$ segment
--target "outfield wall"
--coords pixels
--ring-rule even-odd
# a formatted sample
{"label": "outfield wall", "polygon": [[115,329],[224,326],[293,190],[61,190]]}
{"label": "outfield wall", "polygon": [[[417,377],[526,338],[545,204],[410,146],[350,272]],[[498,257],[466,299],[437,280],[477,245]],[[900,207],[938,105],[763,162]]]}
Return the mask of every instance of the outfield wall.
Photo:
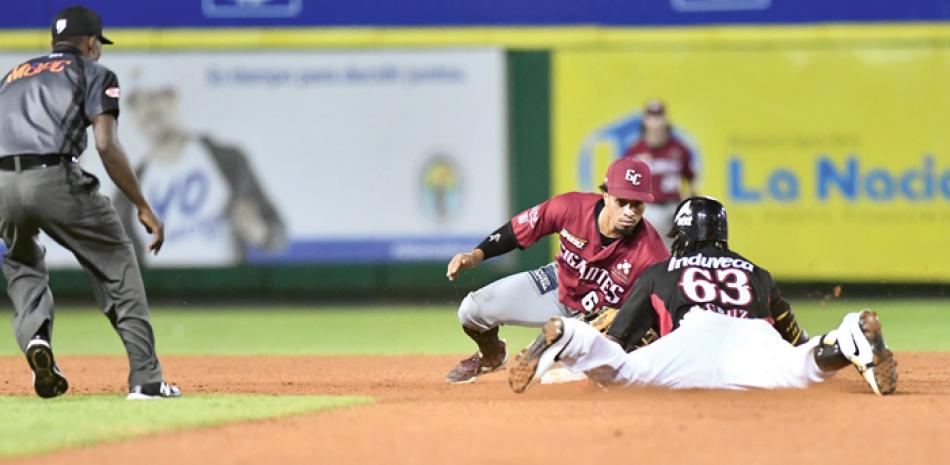
{"label": "outfield wall", "polygon": [[[169,299],[224,295],[230,298],[252,298],[270,294],[289,299],[319,297],[340,298],[456,293],[549,260],[543,247],[491,261],[453,285],[444,278],[445,264],[456,251],[468,250],[514,214],[548,196],[548,53],[508,52],[494,48],[444,49],[300,51],[277,53],[206,52],[116,53],[109,64],[124,77],[123,136],[147,198],[166,223],[166,242],[161,254],[139,256],[152,294]],[[86,281],[72,255],[43,236],[58,296],[86,292]],[[103,179],[102,191],[115,199],[139,248],[148,241],[92,151],[83,156],[83,168]],[[188,126],[189,141],[172,157],[156,142],[179,124]],[[12,53],[0,53],[0,60],[16,64]],[[232,205],[251,200],[243,212]]]}
{"label": "outfield wall", "polygon": [[622,154],[639,133],[639,107],[650,98],[665,99],[678,132],[698,156],[701,192],[723,199],[731,214],[731,245],[765,266],[780,279],[867,281],[950,281],[950,250],[939,246],[950,234],[950,139],[943,123],[950,118],[950,95],[945,82],[950,70],[950,49],[941,43],[904,47],[889,43],[844,45],[820,48],[799,44],[763,47],[753,43],[740,46],[658,49],[618,47],[573,49],[555,52],[553,63],[553,191],[590,190],[600,183],[607,163]]}
{"label": "outfield wall", "polygon": [[[494,47],[504,49],[503,168],[507,193],[502,212],[488,213],[460,240],[475,243],[479,227],[490,232],[499,217],[510,215],[558,191],[589,188],[619,148],[609,137],[632,138],[635,133],[611,134],[609,128],[636,120],[642,102],[656,96],[668,101],[672,119],[697,148],[703,168],[701,190],[726,200],[733,214],[733,243],[752,258],[764,262],[780,280],[840,282],[950,282],[950,253],[931,246],[950,231],[944,175],[950,162],[939,123],[949,94],[940,84],[947,72],[950,29],[942,23],[671,28],[579,27],[410,29],[118,29],[111,34],[118,43],[113,56],[127,55],[130,66],[169,54],[234,56],[236,49],[278,50],[289,55],[369,53]],[[544,263],[551,253],[538,246],[509,260],[499,260],[455,286],[442,279],[445,256],[398,261],[364,260],[286,262],[265,260],[226,267],[147,268],[145,276],[154,295],[169,297],[204,295],[315,297],[353,297],[458,293],[513,271]],[[46,40],[44,32],[33,30],[0,31],[7,52],[19,55],[39,49]],[[55,272],[57,294],[85,292],[85,281],[77,271]]]}

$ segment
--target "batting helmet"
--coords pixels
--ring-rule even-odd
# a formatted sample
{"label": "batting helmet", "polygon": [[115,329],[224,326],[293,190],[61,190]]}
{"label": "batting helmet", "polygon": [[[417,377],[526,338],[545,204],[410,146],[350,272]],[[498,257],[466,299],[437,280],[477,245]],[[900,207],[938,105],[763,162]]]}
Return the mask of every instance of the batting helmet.
{"label": "batting helmet", "polygon": [[719,243],[725,247],[728,240],[728,226],[726,210],[722,203],[711,197],[703,196],[689,197],[680,203],[675,210],[672,229],[667,237],[675,238],[673,249],[674,255],[679,255],[675,252],[683,252],[689,244],[706,243]]}

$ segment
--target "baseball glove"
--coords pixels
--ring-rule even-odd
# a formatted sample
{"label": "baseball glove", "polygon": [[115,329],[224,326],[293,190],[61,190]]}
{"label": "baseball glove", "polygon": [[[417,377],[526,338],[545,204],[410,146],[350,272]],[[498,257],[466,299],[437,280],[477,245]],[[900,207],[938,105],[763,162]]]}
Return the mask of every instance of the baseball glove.
{"label": "baseball glove", "polygon": [[602,333],[606,334],[614,320],[618,312],[618,309],[606,307],[604,307],[597,311],[589,313],[583,316],[584,321]]}
{"label": "baseball glove", "polygon": [[647,330],[643,337],[638,341],[631,346],[633,347],[628,347],[627,352],[641,348],[655,341],[660,337],[656,330],[652,329]]}

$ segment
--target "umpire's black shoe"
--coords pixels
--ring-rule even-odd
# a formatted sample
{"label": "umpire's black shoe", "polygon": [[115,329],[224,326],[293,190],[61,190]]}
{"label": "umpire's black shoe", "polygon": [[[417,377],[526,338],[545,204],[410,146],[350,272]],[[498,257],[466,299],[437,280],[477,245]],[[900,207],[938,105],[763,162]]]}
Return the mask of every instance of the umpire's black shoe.
{"label": "umpire's black shoe", "polygon": [[33,383],[35,391],[41,398],[52,398],[65,394],[68,389],[68,381],[55,363],[54,357],[49,342],[40,338],[35,338],[27,344],[26,356],[33,373]]}
{"label": "umpire's black shoe", "polygon": [[179,387],[162,381],[140,385],[132,386],[127,397],[128,400],[147,400],[173,398],[181,397],[182,393]]}

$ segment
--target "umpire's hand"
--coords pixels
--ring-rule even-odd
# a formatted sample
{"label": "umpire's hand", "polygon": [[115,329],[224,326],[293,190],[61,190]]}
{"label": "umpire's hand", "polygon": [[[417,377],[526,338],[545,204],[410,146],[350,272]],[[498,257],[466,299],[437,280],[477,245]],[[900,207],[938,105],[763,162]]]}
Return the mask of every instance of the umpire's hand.
{"label": "umpire's hand", "polygon": [[153,235],[153,239],[148,245],[148,250],[154,254],[157,255],[164,242],[164,227],[163,223],[149,206],[138,210],[138,219],[145,228],[147,232]]}
{"label": "umpire's hand", "polygon": [[461,268],[475,268],[480,262],[484,260],[484,253],[481,249],[477,248],[470,252],[464,253],[459,253],[454,256],[448,264],[446,276],[450,281],[454,281],[458,275]]}

